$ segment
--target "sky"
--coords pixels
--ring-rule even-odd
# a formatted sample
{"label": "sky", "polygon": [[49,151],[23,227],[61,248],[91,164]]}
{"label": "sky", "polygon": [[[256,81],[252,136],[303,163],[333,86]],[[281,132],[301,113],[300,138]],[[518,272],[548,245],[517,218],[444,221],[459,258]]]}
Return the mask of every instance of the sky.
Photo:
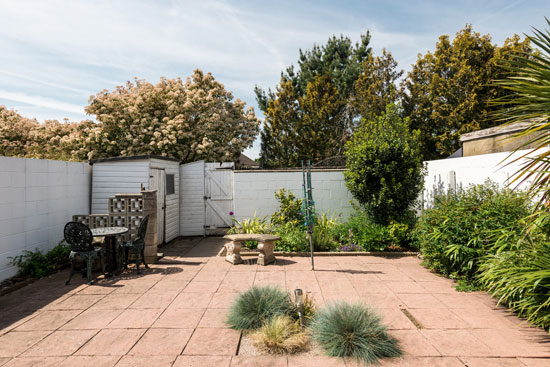
{"label": "sky", "polygon": [[[500,44],[512,34],[532,34],[532,27],[541,29],[548,28],[544,16],[550,17],[550,0],[512,1],[458,0],[300,1],[262,1],[94,0],[0,0],[0,104],[16,110],[24,116],[42,121],[50,119],[78,121],[93,118],[83,112],[90,96],[105,89],[111,90],[136,77],[156,84],[161,76],[186,78],[197,68],[210,73],[238,98],[255,108],[256,114],[263,120],[263,113],[258,109],[253,90],[256,84],[265,89],[277,85],[282,70],[297,61],[299,49],[310,49],[314,43],[323,44],[330,36],[344,34],[355,42],[369,29],[371,36],[371,46],[376,55],[384,48],[390,51],[405,71],[410,70],[418,54],[433,50],[439,36],[445,33],[452,36],[467,24],[472,24],[475,31],[492,36],[493,43]],[[258,139],[253,147],[244,152],[252,158],[258,157],[260,145]]]}

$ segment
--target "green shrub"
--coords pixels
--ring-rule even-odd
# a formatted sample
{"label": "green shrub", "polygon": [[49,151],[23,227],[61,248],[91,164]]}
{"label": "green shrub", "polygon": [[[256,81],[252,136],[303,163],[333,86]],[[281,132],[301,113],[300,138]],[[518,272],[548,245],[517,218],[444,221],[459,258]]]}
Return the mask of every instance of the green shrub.
{"label": "green shrub", "polygon": [[272,215],[271,220],[272,225],[283,226],[289,225],[298,226],[303,226],[305,221],[303,212],[302,211],[302,199],[296,199],[295,195],[290,191],[282,188],[275,193],[275,197],[279,203],[279,210]]}
{"label": "green shrub", "polygon": [[275,251],[296,252],[305,252],[310,250],[309,242],[306,235],[306,231],[305,227],[297,227],[292,223],[288,223],[288,224],[277,227],[277,233],[281,238],[281,240],[277,241],[275,245]]}
{"label": "green shrub", "polygon": [[43,254],[40,250],[30,251],[24,251],[22,255],[10,258],[11,259],[10,264],[18,267],[18,274],[22,276],[29,276],[35,278],[40,278],[49,275],[58,269],[62,265],[68,263],[70,251],[70,247],[61,242],[45,254]]}
{"label": "green shrub", "polygon": [[[232,217],[234,224],[227,232],[229,234],[266,234],[273,233],[273,229],[266,217],[259,218],[255,212],[253,217],[238,221]],[[257,241],[245,241],[245,247],[251,248],[255,248],[257,245]]]}
{"label": "green shrub", "polygon": [[231,327],[237,330],[256,329],[262,326],[265,322],[278,315],[291,315],[294,311],[295,307],[290,298],[289,293],[274,287],[253,287],[239,295],[231,307],[226,322]]}
{"label": "green shrub", "polygon": [[342,357],[350,357],[366,363],[377,363],[380,358],[401,356],[402,352],[397,340],[388,335],[386,327],[381,322],[380,316],[366,306],[359,304],[336,303],[325,307],[318,312],[311,326],[312,337],[326,352],[329,356]]}
{"label": "green shrub", "polygon": [[228,230],[228,234],[250,234],[254,233],[259,234],[265,234],[272,233],[272,228],[266,217],[260,218],[255,213],[253,217],[249,218],[239,221],[233,218],[234,225]]}
{"label": "green shrub", "polygon": [[351,215],[347,222],[341,223],[332,230],[334,238],[341,244],[349,244],[350,240],[350,230],[352,234],[352,243],[360,247],[365,251],[382,251],[392,244],[392,239],[388,227],[373,222],[365,211],[358,210]]}
{"label": "green shrub", "polygon": [[501,302],[507,305],[534,324],[546,328],[550,328],[550,240],[548,233],[549,213],[540,213],[544,222],[542,227],[538,226],[525,227],[524,231],[518,233],[515,229],[504,229],[494,245],[494,253],[486,256],[480,267],[479,281],[489,292]]}
{"label": "green shrub", "polygon": [[493,251],[493,246],[501,230],[505,228],[514,233],[521,233],[524,226],[523,218],[529,214],[531,209],[529,201],[524,194],[507,190],[501,190],[495,183],[487,182],[482,185],[475,185],[457,193],[450,192],[436,197],[433,208],[425,210],[422,214],[418,222],[415,233],[416,241],[427,265],[432,269],[452,277],[473,280],[477,272],[481,258]]}
{"label": "green shrub", "polygon": [[251,337],[256,347],[266,352],[275,354],[290,353],[294,353],[302,350],[307,346],[308,342],[307,334],[303,331],[298,323],[290,317],[286,315],[279,315],[265,322],[261,328],[251,334]]}
{"label": "green shrub", "polygon": [[384,114],[372,120],[364,121],[362,125],[352,136],[345,146],[346,165],[347,169],[344,173],[347,187],[354,197],[368,212],[376,223],[387,225],[392,221],[400,221],[403,214],[408,211],[417,198],[422,189],[424,172],[420,148],[418,131],[410,131],[408,119],[401,118],[399,108],[394,105],[388,105]]}

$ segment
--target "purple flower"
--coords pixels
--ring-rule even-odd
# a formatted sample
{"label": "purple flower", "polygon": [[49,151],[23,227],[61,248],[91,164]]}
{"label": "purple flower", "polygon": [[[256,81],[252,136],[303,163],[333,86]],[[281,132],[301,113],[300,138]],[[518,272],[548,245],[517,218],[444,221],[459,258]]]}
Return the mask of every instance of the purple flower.
{"label": "purple flower", "polygon": [[229,213],[230,216],[233,216],[234,214],[233,210],[232,212],[231,210]]}

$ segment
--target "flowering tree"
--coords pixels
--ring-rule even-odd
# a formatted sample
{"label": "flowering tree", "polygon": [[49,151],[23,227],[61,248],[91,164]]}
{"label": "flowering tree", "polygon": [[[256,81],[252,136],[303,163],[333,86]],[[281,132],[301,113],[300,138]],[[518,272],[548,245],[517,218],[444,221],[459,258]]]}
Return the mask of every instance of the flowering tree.
{"label": "flowering tree", "polygon": [[245,103],[238,99],[233,100],[232,94],[209,73],[205,74],[197,69],[184,83],[180,78],[172,79],[162,78],[156,85],[137,79],[117,88],[112,92],[105,90],[91,97],[86,112],[96,116],[97,122],[87,120],[76,123],[49,120],[42,125],[0,105],[0,155],[67,160],[84,160],[103,157],[154,154],[173,157],[185,162],[203,159],[210,161],[235,161],[244,149],[251,146],[259,130],[260,121],[256,118],[252,106],[245,110]]}
{"label": "flowering tree", "polygon": [[156,85],[137,79],[111,92],[105,90],[91,97],[86,113],[95,115],[101,129],[89,131],[86,140],[89,147],[88,159],[109,156],[145,154],[156,154],[173,157],[185,162],[201,159],[213,161],[235,161],[244,148],[250,147],[259,131],[259,122],[250,106],[245,112],[245,103],[238,99],[233,100],[232,94],[209,73],[205,74],[201,70],[197,70],[184,83],[180,78],[172,79],[162,78]]}
{"label": "flowering tree", "polygon": [[24,118],[14,111],[0,105],[0,155],[5,156],[25,156],[25,148],[30,138],[29,134],[39,123],[35,120]]}

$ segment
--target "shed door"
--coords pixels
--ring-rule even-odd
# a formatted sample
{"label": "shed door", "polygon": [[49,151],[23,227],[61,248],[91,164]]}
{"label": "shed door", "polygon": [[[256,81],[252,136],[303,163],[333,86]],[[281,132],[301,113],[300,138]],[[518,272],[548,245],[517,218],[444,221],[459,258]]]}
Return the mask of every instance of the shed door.
{"label": "shed door", "polygon": [[157,190],[157,206],[158,240],[158,244],[164,244],[165,240],[165,229],[166,197],[165,191],[166,183],[166,177],[164,169],[155,168],[151,168],[150,172],[150,180],[149,185],[151,190]]}
{"label": "shed door", "polygon": [[233,172],[232,168],[216,168],[220,164],[207,164],[205,168],[205,228],[211,229],[224,228],[228,228],[232,226],[232,218],[230,214],[234,209],[233,202]]}

